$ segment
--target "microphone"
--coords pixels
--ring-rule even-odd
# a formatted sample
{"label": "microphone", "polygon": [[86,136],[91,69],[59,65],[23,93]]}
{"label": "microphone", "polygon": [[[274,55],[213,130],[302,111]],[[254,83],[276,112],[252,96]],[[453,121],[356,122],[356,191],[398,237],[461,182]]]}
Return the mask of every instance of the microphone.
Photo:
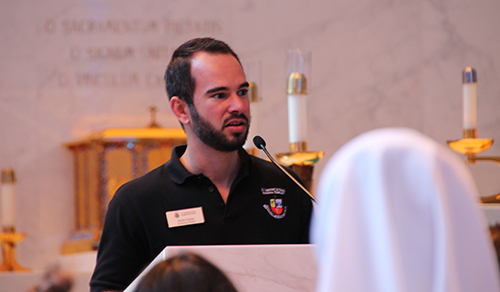
{"label": "microphone", "polygon": [[270,155],[266,148],[266,143],[263,138],[257,135],[253,139],[254,144],[257,148],[262,149],[267,156],[272,162],[275,165],[284,173],[298,186],[306,193],[313,202],[317,204],[317,203],[313,195],[301,184],[291,175]]}

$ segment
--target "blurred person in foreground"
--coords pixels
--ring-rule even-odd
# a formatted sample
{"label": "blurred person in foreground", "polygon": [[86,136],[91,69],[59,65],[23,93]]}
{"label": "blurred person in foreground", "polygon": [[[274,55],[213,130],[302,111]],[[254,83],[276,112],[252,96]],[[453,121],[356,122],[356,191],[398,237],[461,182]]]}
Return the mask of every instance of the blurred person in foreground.
{"label": "blurred person in foreground", "polygon": [[73,274],[65,270],[63,270],[59,264],[54,264],[49,266],[45,272],[41,281],[26,291],[29,292],[69,292],[72,290],[74,282],[74,278]]}
{"label": "blurred person in foreground", "polygon": [[389,128],[371,131],[361,135],[346,144],[329,160],[320,177],[318,188],[319,211],[313,218],[311,240],[317,244],[316,254],[318,265],[317,291],[423,292],[460,291],[499,291],[499,273],[493,247],[484,213],[478,208],[479,196],[471,174],[454,152],[413,130],[402,128]]}
{"label": "blurred person in foreground", "polygon": [[225,274],[213,264],[201,256],[194,253],[184,253],[169,258],[159,263],[146,274],[137,287],[135,292],[163,292],[167,291],[172,292],[237,292],[236,288]]}

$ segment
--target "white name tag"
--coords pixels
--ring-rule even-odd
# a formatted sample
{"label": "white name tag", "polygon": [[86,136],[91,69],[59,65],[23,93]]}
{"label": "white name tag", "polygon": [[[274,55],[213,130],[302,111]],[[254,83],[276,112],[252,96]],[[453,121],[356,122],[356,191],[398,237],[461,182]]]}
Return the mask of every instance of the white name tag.
{"label": "white name tag", "polygon": [[188,225],[199,224],[204,223],[204,219],[202,207],[193,208],[178,210],[170,211],[166,212],[166,216],[167,222],[169,228]]}

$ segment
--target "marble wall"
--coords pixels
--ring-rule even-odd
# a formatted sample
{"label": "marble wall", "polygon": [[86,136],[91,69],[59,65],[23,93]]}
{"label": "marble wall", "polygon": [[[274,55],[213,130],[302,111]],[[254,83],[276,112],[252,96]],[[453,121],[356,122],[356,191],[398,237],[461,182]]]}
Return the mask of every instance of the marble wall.
{"label": "marble wall", "polygon": [[[212,36],[228,42],[244,61],[260,61],[262,65],[261,103],[253,118],[258,120],[260,134],[266,139],[270,152],[277,153],[289,151],[286,101],[286,49],[297,48],[312,52],[311,93],[308,100],[309,149],[325,151],[325,158],[315,169],[316,180],[326,161],[338,148],[357,135],[375,128],[401,126],[417,129],[442,144],[462,137],[462,102],[461,71],[469,65],[478,71],[478,137],[497,138],[500,134],[500,34],[500,0],[463,1],[439,0],[324,1],[254,0],[164,0],[122,1],[58,0],[18,1],[0,0],[0,168],[13,167],[17,174],[17,229],[29,235],[18,247],[18,262],[29,268],[42,269],[59,256],[61,245],[74,228],[72,156],[62,144],[108,127],[143,127],[149,123],[148,107],[155,105],[159,108],[158,121],[163,127],[178,127],[178,123],[170,112],[162,79],[163,72],[173,49],[191,37]],[[470,166],[483,197],[500,191],[500,167],[485,162]],[[484,155],[500,155],[499,146],[494,144]]]}

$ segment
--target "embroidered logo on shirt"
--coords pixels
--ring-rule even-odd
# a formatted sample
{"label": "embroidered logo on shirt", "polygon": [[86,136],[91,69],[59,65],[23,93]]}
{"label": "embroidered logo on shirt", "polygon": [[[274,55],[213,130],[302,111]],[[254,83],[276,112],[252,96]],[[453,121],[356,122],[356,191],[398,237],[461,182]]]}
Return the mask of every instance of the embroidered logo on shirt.
{"label": "embroidered logo on shirt", "polygon": [[285,189],[279,188],[261,188],[261,189],[263,195],[268,195],[275,194],[284,195],[285,193]]}
{"label": "embroidered logo on shirt", "polygon": [[283,206],[283,202],[282,199],[275,198],[271,198],[269,202],[269,206],[268,204],[264,204],[263,206],[273,218],[277,219],[281,219],[285,217],[287,208],[286,206]]}
{"label": "embroidered logo on shirt", "polygon": [[276,199],[272,198],[274,199],[270,199],[270,205],[271,209],[275,215],[280,215],[283,211],[282,199]]}

